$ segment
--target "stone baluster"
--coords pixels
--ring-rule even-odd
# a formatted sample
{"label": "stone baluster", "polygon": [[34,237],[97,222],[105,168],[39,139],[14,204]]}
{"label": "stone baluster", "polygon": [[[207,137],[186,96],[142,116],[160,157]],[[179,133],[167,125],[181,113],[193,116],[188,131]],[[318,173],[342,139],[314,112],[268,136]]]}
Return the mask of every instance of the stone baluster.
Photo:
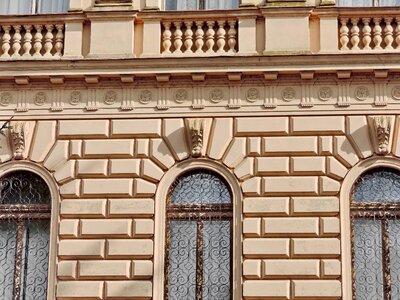
{"label": "stone baluster", "polygon": [[214,52],[214,48],[215,42],[214,37],[215,33],[214,29],[215,21],[207,21],[206,23],[208,27],[208,28],[206,32],[206,53],[210,53]]}
{"label": "stone baluster", "polygon": [[170,54],[171,52],[170,47],[171,49],[172,44],[171,39],[172,34],[170,29],[171,23],[172,22],[163,22],[164,29],[163,36],[163,54]]}
{"label": "stone baluster", "polygon": [[350,33],[351,31],[351,42],[352,46],[351,50],[360,50],[359,44],[360,40],[359,34],[360,32],[358,25],[359,18],[351,18],[351,22],[352,26]]}
{"label": "stone baluster", "polygon": [[43,35],[42,36],[43,25],[34,25],[36,32],[34,36],[34,42],[33,49],[34,47],[34,52],[33,56],[36,57],[40,57],[42,56],[41,52],[43,45],[42,47],[42,43]]}
{"label": "stone baluster", "polygon": [[374,45],[374,50],[378,50],[382,49],[381,45],[382,41],[382,29],[380,25],[381,19],[380,17],[375,17],[377,18],[373,18],[374,25],[373,30],[373,40],[375,47]]}
{"label": "stone baluster", "polygon": [[396,25],[397,23],[395,30],[395,40],[397,47],[396,45],[396,49],[400,49],[400,17],[396,17],[395,19],[396,21]]}
{"label": "stone baluster", "polygon": [[192,51],[193,41],[193,30],[192,32],[193,21],[186,21],[184,22],[186,29],[184,35],[184,40],[185,52],[186,54],[190,54],[194,52]]}
{"label": "stone baluster", "polygon": [[183,33],[181,29],[182,23],[181,21],[178,21],[173,23],[175,27],[174,38],[174,45],[175,49],[174,53],[180,54],[182,51],[181,49],[183,44],[182,39]]}
{"label": "stone baluster", "polygon": [[226,22],[226,21],[219,20],[218,22],[217,20],[218,27],[217,34],[216,32],[217,40],[217,51],[218,53],[222,53],[225,52],[226,39],[225,34],[226,36],[226,31],[224,27]]}
{"label": "stone baluster", "polygon": [[44,51],[45,49],[44,57],[50,57],[52,56],[51,52],[53,48],[53,40],[54,36],[52,32],[54,28],[54,25],[47,24],[45,27],[47,31],[44,37],[45,42],[44,43]]}
{"label": "stone baluster", "polygon": [[62,51],[64,46],[63,44],[64,36],[63,32],[64,26],[63,24],[59,24],[55,25],[57,32],[55,38],[55,43],[54,47],[56,51],[56,52],[54,56],[61,57],[62,55]]}
{"label": "stone baluster", "polygon": [[195,21],[195,24],[197,28],[195,32],[195,49],[196,47],[195,53],[203,53],[204,39],[204,32],[202,26],[203,28],[204,21]]}
{"label": "stone baluster", "polygon": [[14,32],[12,42],[12,48],[13,52],[12,57],[15,58],[22,56],[19,54],[21,47],[21,41],[22,37],[21,34],[21,30],[22,26],[20,25],[13,25]]}
{"label": "stone baluster", "polygon": [[236,21],[234,20],[229,20],[228,22],[229,26],[228,35],[228,44],[229,48],[228,52],[231,53],[235,53],[236,51],[235,46],[236,48],[237,40],[237,36],[236,38],[237,32],[237,31],[235,27],[236,25]]}
{"label": "stone baluster", "polygon": [[386,46],[385,47],[386,50],[391,50],[393,49],[393,45],[392,45],[394,40],[393,35],[393,28],[391,24],[393,19],[392,17],[385,17],[384,19],[385,23],[384,32],[384,41]]}
{"label": "stone baluster", "polygon": [[32,39],[33,37],[31,32],[32,28],[32,25],[24,25],[25,32],[23,42],[23,48],[24,52],[22,56],[24,57],[28,57],[31,56],[30,52],[32,48]]}
{"label": "stone baluster", "polygon": [[349,50],[348,46],[349,40],[349,30],[347,26],[348,18],[340,18],[341,27],[340,28],[340,50]]}
{"label": "stone baluster", "polygon": [[362,32],[363,36],[362,40],[363,44],[363,50],[371,50],[371,48],[370,44],[372,40],[371,36],[371,32],[372,30],[369,24],[370,24],[371,18],[362,18],[363,26]]}
{"label": "stone baluster", "polygon": [[4,33],[2,39],[2,49],[3,53],[1,56],[2,58],[6,58],[10,57],[9,50],[10,52],[11,45],[10,47],[11,36],[10,34],[11,26],[7,25],[2,26]]}

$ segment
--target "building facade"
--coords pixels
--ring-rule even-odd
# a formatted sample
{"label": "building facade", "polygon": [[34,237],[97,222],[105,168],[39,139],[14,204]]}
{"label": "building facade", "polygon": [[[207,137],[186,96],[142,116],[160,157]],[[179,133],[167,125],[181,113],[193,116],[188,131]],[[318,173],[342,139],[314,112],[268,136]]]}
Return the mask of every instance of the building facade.
{"label": "building facade", "polygon": [[[318,0],[276,1],[243,0],[239,2],[135,0],[131,1],[69,0],[68,12],[55,13],[66,5],[60,0],[56,8],[39,1],[25,12],[6,6],[0,20],[0,112],[3,125],[0,137],[0,275],[0,299],[179,299],[345,299],[398,299],[400,292],[400,245],[397,241],[400,225],[397,220],[400,197],[400,141],[399,137],[400,79],[400,13],[395,2],[369,3],[369,7],[347,7],[345,1]],[[190,5],[200,10],[179,10],[180,5]],[[17,12],[40,14],[21,15]]]}

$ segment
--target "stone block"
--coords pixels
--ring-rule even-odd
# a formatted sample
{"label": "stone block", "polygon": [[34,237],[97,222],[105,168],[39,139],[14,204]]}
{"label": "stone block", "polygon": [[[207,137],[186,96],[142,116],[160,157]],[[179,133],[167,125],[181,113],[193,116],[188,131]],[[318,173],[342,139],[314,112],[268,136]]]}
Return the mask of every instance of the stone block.
{"label": "stone block", "polygon": [[288,217],[286,218],[274,217],[271,218],[263,218],[262,223],[262,231],[264,236],[274,236],[278,235],[283,236],[318,236],[319,232],[319,218],[307,217]]}
{"label": "stone block", "polygon": [[78,160],[77,163],[77,175],[81,177],[105,177],[107,176],[108,168],[108,160],[106,159],[86,159],[82,160]]}
{"label": "stone block", "polygon": [[136,120],[113,120],[112,123],[111,133],[112,137],[147,137],[145,138],[154,137],[161,137],[161,119],[138,119]]}
{"label": "stone block", "polygon": [[350,167],[351,167],[358,163],[359,159],[356,152],[348,139],[344,136],[337,136],[339,137],[334,137],[335,151],[334,149],[335,157],[342,162],[345,166]]}
{"label": "stone block", "polygon": [[173,151],[174,157],[179,161],[189,157],[189,151],[186,136],[186,131],[183,119],[165,119],[163,122],[163,136],[165,140]]}
{"label": "stone block", "polygon": [[327,215],[336,215],[339,211],[339,199],[336,197],[325,197],[319,196],[321,197],[292,197],[292,210],[293,214],[297,215],[302,214],[302,215],[306,214]]}
{"label": "stone block", "polygon": [[82,219],[81,222],[81,233],[82,237],[103,237],[107,238],[112,237],[130,237],[132,234],[132,220],[128,219],[123,219],[101,220],[92,220]]}
{"label": "stone block", "polygon": [[267,155],[272,155],[293,154],[312,155],[316,155],[318,152],[318,144],[317,137],[295,137],[267,137],[263,138],[264,152]]}
{"label": "stone block", "polygon": [[290,240],[283,238],[246,238],[243,242],[243,253],[245,257],[269,257],[284,258],[289,257],[289,244]]}
{"label": "stone block", "polygon": [[73,219],[72,220],[64,219],[65,220],[61,220],[59,224],[59,235],[64,238],[74,238],[78,237],[79,227],[79,220]]}
{"label": "stone block", "polygon": [[345,121],[344,117],[340,116],[315,116],[311,117],[307,116],[305,117],[292,117],[291,124],[291,133],[294,134],[319,134],[317,135],[324,134],[345,134]]}
{"label": "stone block", "polygon": [[64,280],[72,279],[72,280],[77,278],[77,265],[78,265],[77,261],[59,261],[57,265],[57,278]]}
{"label": "stone block", "polygon": [[148,260],[136,260],[132,261],[132,276],[134,279],[151,278],[153,274],[153,262]]}
{"label": "stone block", "polygon": [[175,164],[175,160],[166,143],[161,139],[152,139],[150,142],[150,156],[159,166],[165,170],[166,170],[170,168]]}
{"label": "stone block", "polygon": [[301,176],[291,177],[287,177],[263,177],[263,188],[264,194],[283,194],[287,195],[304,194],[318,194],[318,177],[312,176]]}
{"label": "stone block", "polygon": [[82,190],[83,195],[88,196],[102,195],[117,196],[133,196],[133,179],[128,179],[122,178],[120,179],[83,179]]}
{"label": "stone block", "polygon": [[252,299],[290,299],[290,280],[246,280],[243,284],[243,295],[247,300],[247,298]]}
{"label": "stone block", "polygon": [[82,156],[82,149],[83,141],[81,140],[71,140],[70,143],[70,158],[81,158]]}
{"label": "stone block", "polygon": [[210,136],[209,144],[209,148],[207,153],[210,158],[218,160],[222,158],[233,137],[233,119],[229,118],[215,118],[213,124]]}
{"label": "stone block", "polygon": [[247,156],[260,156],[261,154],[261,138],[259,137],[250,137],[248,138],[247,139]]}
{"label": "stone block", "polygon": [[67,199],[69,200],[62,200],[60,207],[60,214],[64,217],[73,217],[77,216],[82,217],[94,217],[92,218],[101,217],[106,217],[106,207],[107,199],[85,199],[73,200]]}
{"label": "stone block", "polygon": [[56,293],[57,299],[63,300],[76,299],[91,299],[95,300],[99,299],[103,299],[104,281],[61,281],[57,283],[57,289]]}
{"label": "stone block", "polygon": [[253,174],[254,176],[254,159],[250,157],[247,157],[235,168],[234,172],[238,179],[243,180],[252,176]]}
{"label": "stone block", "polygon": [[287,135],[289,131],[289,119],[286,117],[252,117],[248,118],[235,118],[235,136],[242,136],[255,135],[259,136],[282,135]]}
{"label": "stone block", "polygon": [[154,163],[154,162],[149,159],[143,159],[141,163],[141,177],[145,179],[149,180],[153,182],[159,182],[164,174],[164,171]]}
{"label": "stone block", "polygon": [[341,276],[341,264],[340,260],[328,259],[323,259],[325,260],[321,260],[321,272],[323,277],[325,278],[329,277],[332,278],[336,278]]}
{"label": "stone block", "polygon": [[110,162],[110,175],[114,177],[139,177],[140,175],[140,164],[141,160],[139,159],[111,159]]}
{"label": "stone block", "polygon": [[67,162],[69,156],[68,151],[69,145],[69,141],[59,141],[61,140],[57,141],[47,157],[44,162],[44,166],[49,170],[53,171],[61,166]]}
{"label": "stone block", "polygon": [[149,198],[150,199],[142,199],[137,198],[133,199],[109,199],[109,215],[112,217],[126,217],[131,216],[129,217],[144,216],[150,216],[154,215],[154,200]]}
{"label": "stone block", "polygon": [[136,139],[135,142],[135,157],[148,157],[149,155],[149,148],[150,140],[148,139]]}
{"label": "stone block", "polygon": [[346,175],[348,171],[348,169],[340,162],[335,158],[333,157],[327,157],[327,175],[337,180],[339,180],[343,179]]}
{"label": "stone block", "polygon": [[130,269],[131,261],[125,261],[114,260],[104,261],[94,260],[92,261],[79,261],[79,273],[80,279],[103,279],[107,278],[118,279],[130,279]]}
{"label": "stone block", "polygon": [[72,180],[75,176],[75,165],[76,161],[74,160],[69,160],[64,164],[60,166],[60,167],[56,169],[54,173],[54,177],[58,183],[63,183],[67,181]]}
{"label": "stone block", "polygon": [[230,168],[234,168],[245,158],[246,154],[246,139],[244,138],[234,138],[232,142],[223,159],[223,163]]}
{"label": "stone block", "polygon": [[319,278],[319,268],[320,262],[316,259],[300,259],[278,260],[263,260],[263,271],[264,277],[271,278],[271,277],[288,279],[291,278]]}
{"label": "stone block", "polygon": [[369,133],[369,129],[366,116],[349,116],[345,118],[347,119],[346,126],[346,131],[350,139],[351,139],[358,149],[363,158],[367,158],[373,154],[373,148],[370,137]]}
{"label": "stone block", "polygon": [[261,277],[261,265],[262,261],[257,259],[245,259],[243,263],[243,276],[247,279],[260,279]]}
{"label": "stone block", "polygon": [[123,158],[126,157],[132,157],[134,152],[134,140],[123,140],[116,139],[112,140],[85,140],[83,146],[83,150],[85,157],[92,157],[94,158],[99,157],[99,158],[103,157],[108,158],[108,157],[112,158],[119,157]]}
{"label": "stone block", "polygon": [[325,157],[291,157],[291,170],[293,174],[308,175],[321,175],[325,174],[326,169],[325,166]]}
{"label": "stone block", "polygon": [[259,175],[285,175],[289,174],[289,158],[287,157],[264,157],[260,158],[256,158],[256,174]]}
{"label": "stone block", "polygon": [[38,121],[36,126],[36,130],[32,141],[30,157],[31,160],[37,162],[43,162],[50,150],[53,146],[55,142],[56,138],[56,121]]}
{"label": "stone block", "polygon": [[341,299],[341,282],[337,280],[293,280],[292,285],[294,295],[294,299],[306,299],[304,298],[311,299]]}
{"label": "stone block", "polygon": [[151,219],[137,219],[133,220],[133,233],[134,237],[151,237],[154,233],[154,221]]}
{"label": "stone block", "polygon": [[58,253],[59,257],[68,259],[86,258],[94,259],[97,258],[105,258],[105,240],[97,239],[92,240],[62,240],[59,242]]}
{"label": "stone block", "polygon": [[104,138],[108,137],[109,133],[109,120],[59,120],[59,127],[58,134],[59,138],[74,138],[72,139],[81,138]]}
{"label": "stone block", "polygon": [[119,239],[110,239],[107,241],[108,257],[111,258],[134,258],[138,257],[145,258],[149,258],[153,256],[153,241],[148,239],[133,239],[129,240]]}
{"label": "stone block", "polygon": [[243,221],[243,235],[247,237],[260,237],[261,233],[261,218],[245,218]]}
{"label": "stone block", "polygon": [[107,299],[136,299],[134,298],[143,299],[151,299],[152,295],[152,281],[106,281],[106,295]]}
{"label": "stone block", "polygon": [[333,137],[331,136],[320,136],[318,137],[319,147],[319,154],[322,155],[332,155],[333,153]]}
{"label": "stone block", "polygon": [[77,198],[80,196],[81,184],[81,180],[74,180],[64,184],[60,187],[60,194],[65,198]]}
{"label": "stone block", "polygon": [[293,244],[292,253],[293,257],[313,257],[311,258],[320,257],[338,257],[340,254],[340,240],[336,238],[294,238],[292,242]]}
{"label": "stone block", "polygon": [[340,232],[340,219],[335,217],[322,217],[321,220],[321,234],[325,236],[337,236]]}
{"label": "stone block", "polygon": [[319,180],[320,186],[320,194],[323,195],[336,195],[339,193],[341,186],[340,182],[337,181],[329,177],[325,176],[321,176]]}
{"label": "stone block", "polygon": [[248,179],[242,183],[242,188],[243,194],[249,196],[253,196],[260,195],[261,191],[261,177],[255,177]]}
{"label": "stone block", "polygon": [[150,196],[150,197],[154,195],[156,191],[157,187],[157,185],[151,182],[138,178],[140,179],[135,179],[135,186],[134,190],[135,196],[139,196],[143,197]]}
{"label": "stone block", "polygon": [[289,197],[275,197],[271,198],[261,197],[249,197],[244,199],[243,204],[243,213],[247,215],[247,214],[263,216],[266,215],[289,215]]}

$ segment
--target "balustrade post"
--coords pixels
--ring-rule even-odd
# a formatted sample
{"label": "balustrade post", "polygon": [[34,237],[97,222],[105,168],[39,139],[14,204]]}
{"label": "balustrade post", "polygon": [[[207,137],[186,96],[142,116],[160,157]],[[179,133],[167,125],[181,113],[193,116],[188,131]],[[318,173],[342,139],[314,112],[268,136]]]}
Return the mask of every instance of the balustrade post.
{"label": "balustrade post", "polygon": [[362,32],[363,36],[362,40],[363,44],[363,50],[371,50],[371,46],[370,45],[372,40],[371,36],[371,32],[372,30],[369,24],[370,24],[371,18],[362,18],[363,26]]}
{"label": "balustrade post", "polygon": [[4,33],[2,39],[2,48],[3,54],[0,56],[3,58],[9,58],[10,56],[9,52],[11,48],[10,44],[11,42],[11,36],[10,34],[11,26],[7,25],[2,26]]}
{"label": "balustrade post", "polygon": [[391,24],[393,19],[392,17],[385,17],[384,20],[385,21],[384,34],[385,49],[390,50],[394,49],[392,45],[394,40],[393,35],[393,28]]}
{"label": "balustrade post", "polygon": [[23,46],[24,54],[23,52],[23,57],[27,57],[31,56],[30,52],[32,48],[32,39],[33,37],[31,32],[32,28],[32,25],[24,25],[25,32],[24,37]]}

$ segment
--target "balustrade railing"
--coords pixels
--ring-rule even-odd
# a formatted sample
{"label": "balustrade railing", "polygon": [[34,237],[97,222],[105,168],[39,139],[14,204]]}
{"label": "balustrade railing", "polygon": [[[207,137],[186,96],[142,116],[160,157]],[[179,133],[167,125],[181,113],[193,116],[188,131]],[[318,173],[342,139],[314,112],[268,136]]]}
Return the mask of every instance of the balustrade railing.
{"label": "balustrade railing", "polygon": [[237,27],[238,21],[235,19],[218,19],[216,20],[186,20],[162,21],[162,38],[161,53],[165,55],[210,55],[215,54],[219,55],[224,54],[231,55],[236,53],[238,48],[238,31]]}
{"label": "balustrade railing", "polygon": [[52,24],[19,24],[11,25],[5,24],[0,24],[0,40],[1,44],[0,59],[21,59],[52,58],[59,58],[63,55],[64,41],[64,24]]}
{"label": "balustrade railing", "polygon": [[343,51],[400,51],[400,15],[398,16],[379,16],[357,17],[339,17],[339,49]]}

